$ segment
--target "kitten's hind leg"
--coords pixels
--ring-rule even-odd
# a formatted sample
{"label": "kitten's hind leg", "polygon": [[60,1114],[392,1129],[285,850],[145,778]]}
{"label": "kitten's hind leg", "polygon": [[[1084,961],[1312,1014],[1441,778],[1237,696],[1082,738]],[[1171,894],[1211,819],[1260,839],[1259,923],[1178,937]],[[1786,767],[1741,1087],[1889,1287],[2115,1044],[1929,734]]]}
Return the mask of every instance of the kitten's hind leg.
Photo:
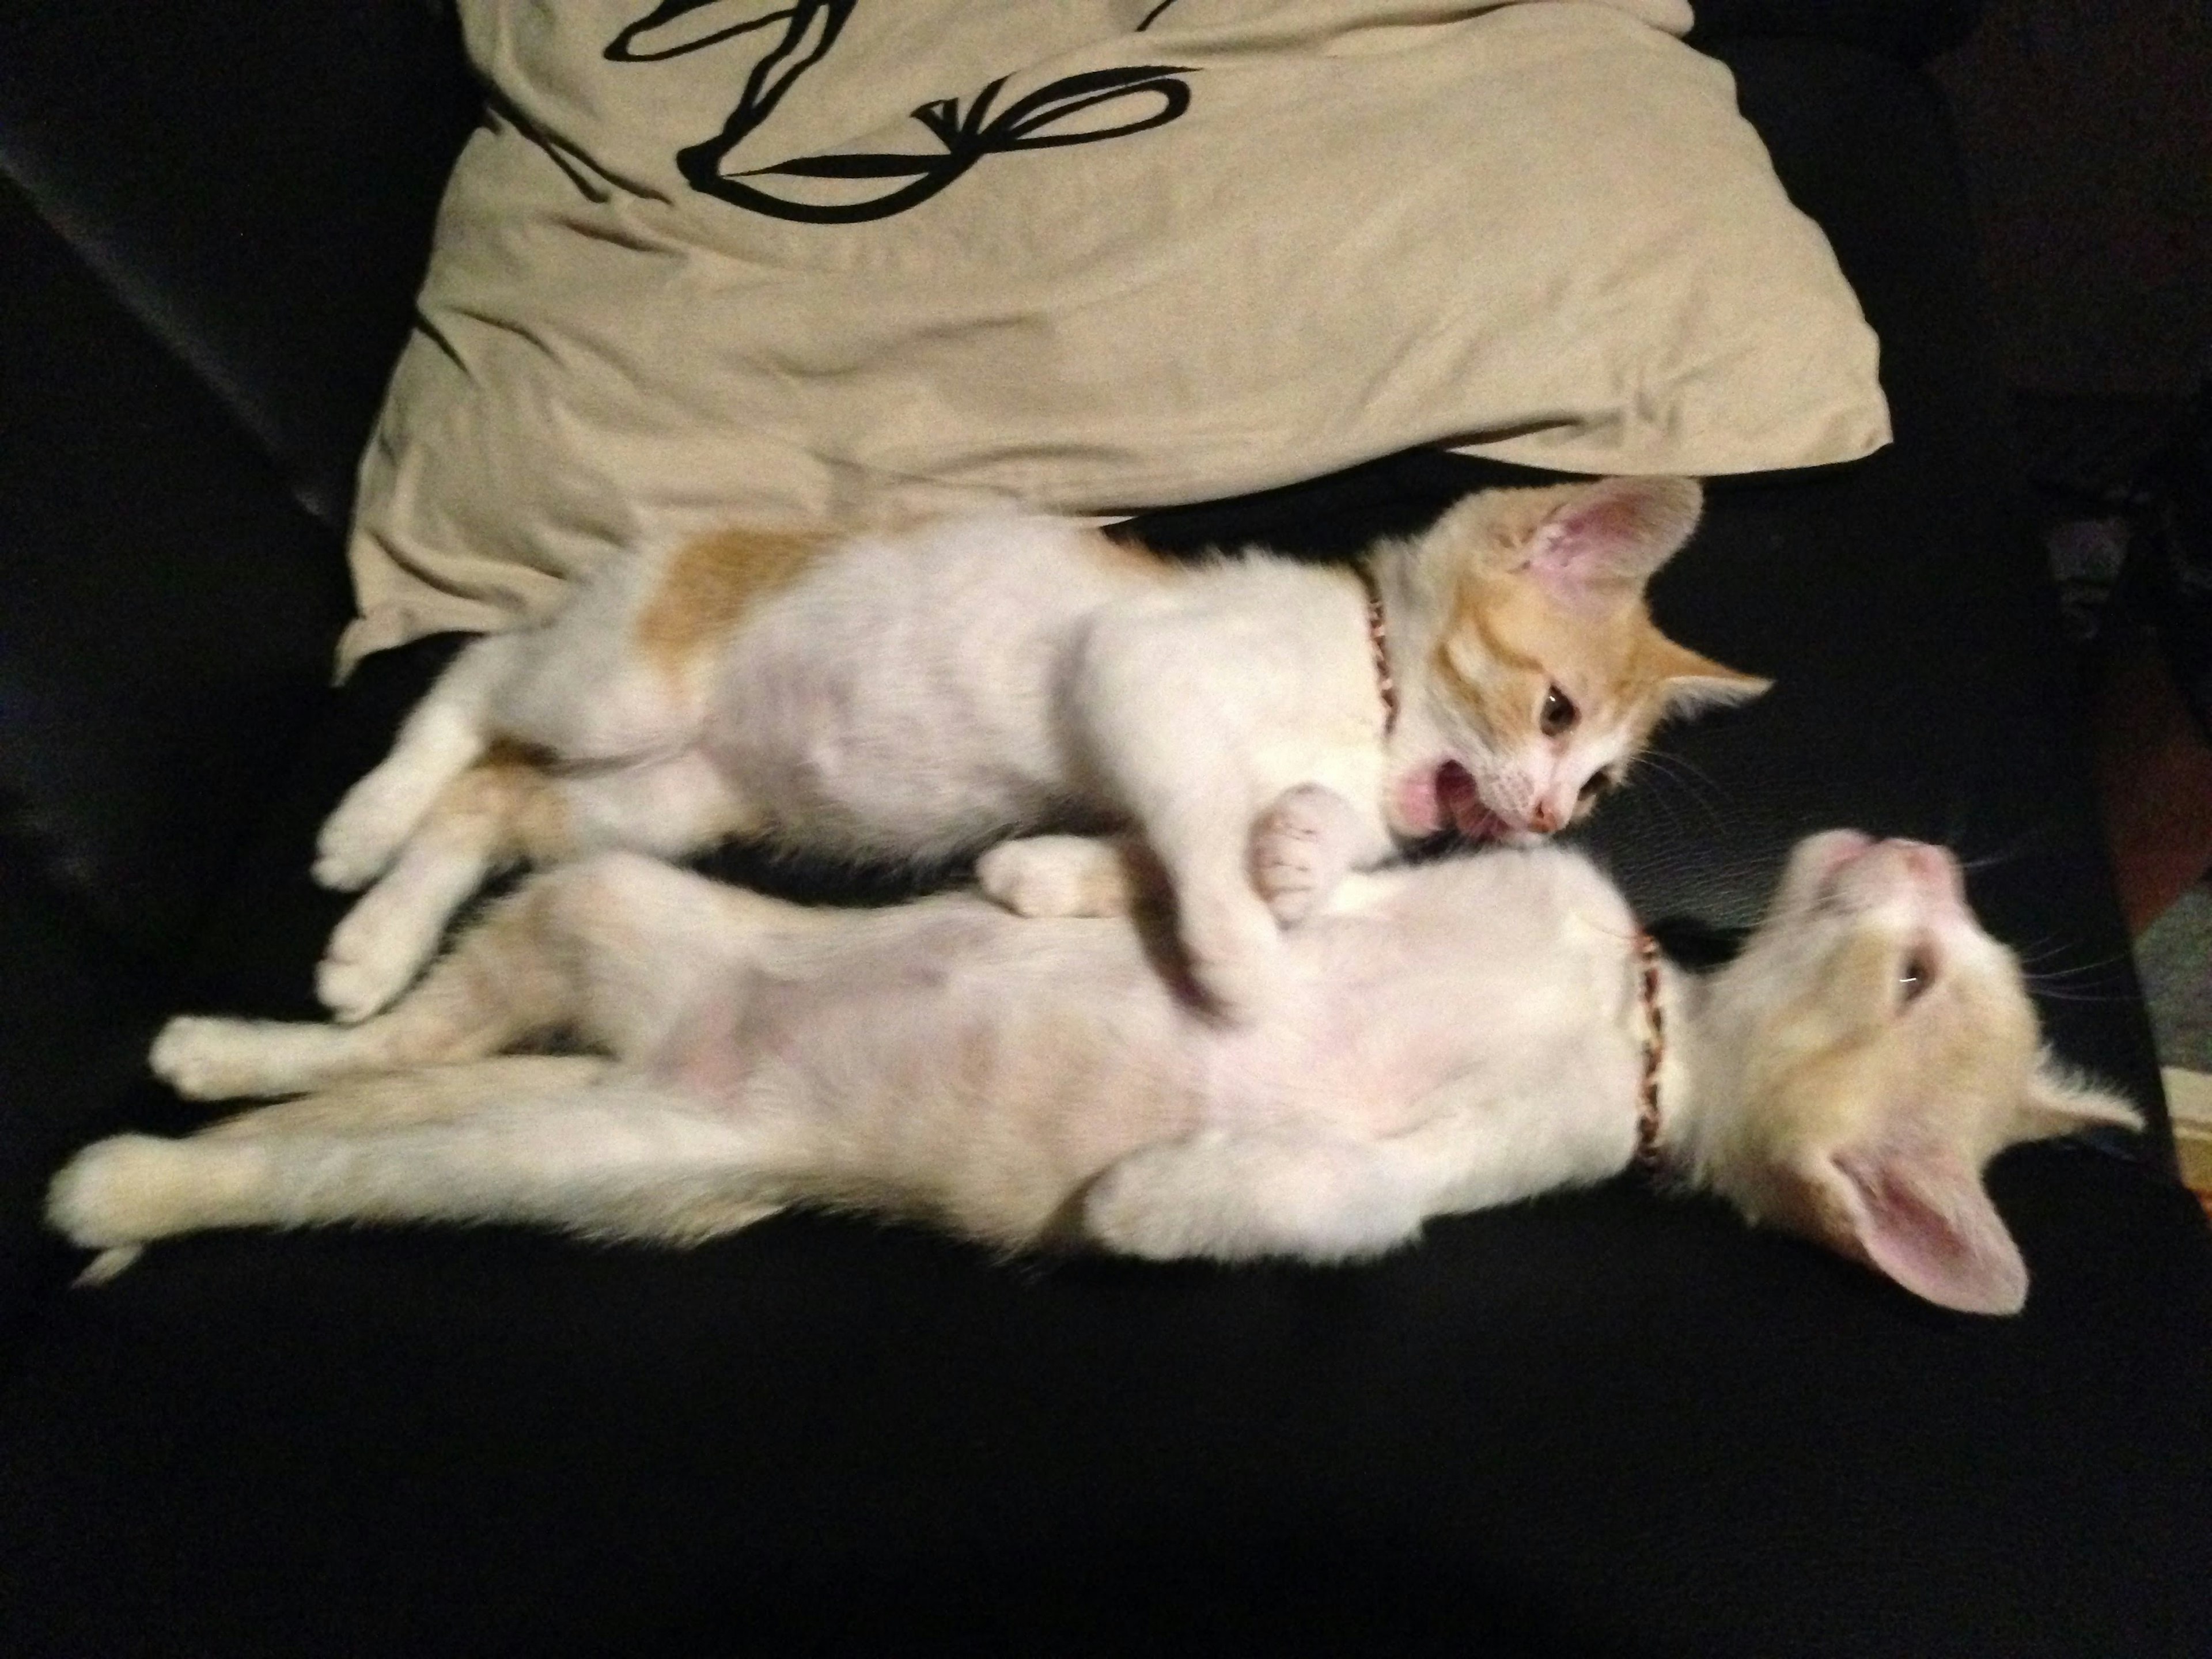
{"label": "kitten's hind leg", "polygon": [[360,1075],[488,1056],[525,1039],[565,1029],[574,1022],[583,995],[571,957],[550,927],[558,872],[530,884],[492,909],[412,992],[382,1015],[349,1026],[182,1015],[167,1022],[149,1055],[152,1070],[187,1098],[220,1099],[293,1094]]}
{"label": "kitten's hind leg", "polygon": [[357,1223],[511,1222],[550,1225],[590,1237],[688,1243],[749,1224],[780,1207],[768,1170],[769,1141],[759,1128],[697,1109],[687,1097],[621,1084],[484,1107],[457,1121],[358,1133],[210,1135],[179,1141],[140,1135],[116,1135],[83,1149],[53,1180],[46,1214],[56,1229],[84,1247],[112,1249],[205,1228]]}
{"label": "kitten's hind leg", "polygon": [[552,770],[515,752],[493,751],[447,786],[386,876],[361,899],[334,931],[317,973],[317,994],[339,1019],[366,1018],[400,993],[433,953],[452,915],[493,872],[521,859],[544,865],[596,850],[621,848],[672,856],[696,852],[754,825],[708,757],[692,750],[653,760],[574,774]]}
{"label": "kitten's hind leg", "polygon": [[1425,1211],[1426,1190],[1371,1143],[1311,1133],[1246,1133],[1214,1130],[1140,1149],[1108,1168],[1088,1188],[1082,1204],[1083,1231],[1115,1252],[1158,1260],[1198,1257],[1232,1261],[1275,1256],[1334,1261],[1373,1255],[1409,1242],[1419,1232]]}
{"label": "kitten's hind leg", "polygon": [[1126,915],[1162,890],[1164,878],[1141,840],[1133,836],[1094,837],[1048,834],[1000,842],[983,854],[976,864],[977,883],[985,895],[1006,909],[1027,917],[1110,916]]}
{"label": "kitten's hind leg", "polygon": [[492,740],[490,714],[495,699],[520,665],[529,635],[511,634],[482,637],[462,649],[404,721],[388,756],[350,788],[319,830],[313,874],[319,884],[337,891],[357,890],[385,871],[443,790],[483,756]]}
{"label": "kitten's hind leg", "polygon": [[630,854],[604,854],[539,874],[489,910],[414,988],[386,1012],[352,1025],[297,1024],[185,1016],[169,1022],[150,1055],[154,1070],[188,1098],[227,1098],[295,1093],[364,1074],[486,1057],[534,1037],[565,1032],[622,1057],[642,1054],[664,1037],[708,979],[727,979],[752,939],[813,927],[813,914]]}

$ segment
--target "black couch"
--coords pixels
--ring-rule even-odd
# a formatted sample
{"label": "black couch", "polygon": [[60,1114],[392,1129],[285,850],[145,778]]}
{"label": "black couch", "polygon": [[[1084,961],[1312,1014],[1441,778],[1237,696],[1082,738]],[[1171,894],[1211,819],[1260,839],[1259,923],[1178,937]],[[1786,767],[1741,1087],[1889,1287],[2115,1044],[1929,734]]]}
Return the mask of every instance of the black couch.
{"label": "black couch", "polygon": [[[1661,621],[1696,646],[1780,679],[1760,704],[1668,735],[1662,764],[1598,814],[1587,836],[1647,914],[1711,944],[1751,920],[1794,836],[1838,823],[1954,843],[1984,919],[2030,954],[2055,1044],[2146,1104],[2152,1132],[2017,1150],[1991,1176],[2034,1276],[2027,1311],[2008,1322],[1942,1314],[1854,1267],[1634,1182],[1435,1225],[1420,1249],[1356,1271],[1164,1269],[1095,1260],[1008,1265],[918,1231],[799,1217],[684,1255],[586,1247],[513,1231],[204,1236],[159,1248],[110,1287],[69,1290],[78,1260],[36,1224],[43,1182],[76,1145],[122,1124],[181,1130],[196,1117],[143,1077],[154,1024],[178,1006],[310,1016],[309,968],[340,904],[307,880],[313,830],[452,644],[392,653],[330,690],[349,480],[419,277],[436,191],[475,104],[446,21],[412,0],[207,1],[191,8],[19,0],[0,15],[0,1652],[15,1655],[1269,1651],[2173,1656],[2212,1654],[2212,1241],[2173,1170],[2147,1030],[2087,787],[2069,655],[2021,508],[1949,131],[1917,58],[1960,35],[1971,5],[1709,3],[1698,40],[1727,62],[1795,199],[1824,224],[1881,338],[1897,443],[1850,468],[1717,484],[1707,527],[1659,585]],[[1164,544],[1253,534],[1324,556],[1421,520],[1500,469],[1420,453],[1256,498],[1151,517]]]}

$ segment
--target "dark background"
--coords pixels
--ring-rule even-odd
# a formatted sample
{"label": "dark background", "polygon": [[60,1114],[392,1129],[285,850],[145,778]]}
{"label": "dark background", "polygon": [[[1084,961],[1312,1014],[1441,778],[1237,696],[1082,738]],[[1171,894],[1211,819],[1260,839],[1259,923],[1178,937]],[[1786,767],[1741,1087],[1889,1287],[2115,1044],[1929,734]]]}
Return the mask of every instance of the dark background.
{"label": "dark background", "polygon": [[[1931,65],[1951,102],[1996,311],[2002,370],[2053,526],[2124,508],[2212,376],[2212,4],[2206,0],[1992,0],[1972,37]],[[2200,881],[2137,940],[2136,951],[2164,1064],[2212,1073],[2212,890]],[[2125,524],[2112,537],[2079,531],[2057,550],[2060,574],[2100,584],[2117,573],[2094,568],[2100,556],[2125,557]],[[2159,788],[2168,836],[2212,843],[2202,805],[2130,757],[2142,788]],[[2132,683],[2112,695],[2112,722],[2142,734],[2156,719]]]}

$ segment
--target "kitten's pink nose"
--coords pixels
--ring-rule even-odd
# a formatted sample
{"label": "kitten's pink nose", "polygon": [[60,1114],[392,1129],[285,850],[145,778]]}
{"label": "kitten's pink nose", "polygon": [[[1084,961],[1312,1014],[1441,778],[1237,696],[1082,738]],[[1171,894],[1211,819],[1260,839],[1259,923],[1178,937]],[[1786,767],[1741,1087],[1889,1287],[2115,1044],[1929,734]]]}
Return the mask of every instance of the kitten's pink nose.
{"label": "kitten's pink nose", "polygon": [[1911,840],[1899,839],[1889,843],[1901,852],[1907,867],[1916,880],[1926,889],[1953,902],[1963,902],[1965,896],[1961,871],[1954,856],[1942,847]]}
{"label": "kitten's pink nose", "polygon": [[1533,807],[1528,815],[1528,829],[1539,834],[1548,835],[1553,833],[1561,827],[1563,821],[1547,801],[1540,800]]}

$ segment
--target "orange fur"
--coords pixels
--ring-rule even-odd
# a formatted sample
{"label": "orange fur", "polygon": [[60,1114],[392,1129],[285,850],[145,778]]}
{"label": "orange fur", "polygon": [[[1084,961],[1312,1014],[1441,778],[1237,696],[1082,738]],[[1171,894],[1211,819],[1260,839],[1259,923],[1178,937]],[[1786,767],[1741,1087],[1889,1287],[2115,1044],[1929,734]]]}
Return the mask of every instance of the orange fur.
{"label": "orange fur", "polygon": [[504,739],[495,742],[484,757],[448,786],[431,809],[428,823],[466,836],[472,843],[486,847],[495,859],[525,858],[533,862],[552,862],[570,855],[576,850],[568,812],[544,757],[526,746]]}
{"label": "orange fur", "polygon": [[1521,571],[1476,568],[1461,583],[1449,625],[1437,641],[1431,666],[1485,730],[1503,744],[1534,740],[1547,692],[1555,685],[1574,702],[1583,720],[1624,728],[1632,750],[1640,748],[1668,712],[1674,681],[1694,678],[1750,687],[1765,684],[1679,645],[1657,629],[1638,592],[1627,590],[1613,607],[1599,614],[1569,608]]}
{"label": "orange fur", "polygon": [[1106,568],[1127,574],[1152,582],[1164,583],[1173,580],[1179,568],[1175,562],[1140,543],[1117,539],[1098,531],[1085,539],[1084,548]]}
{"label": "orange fur", "polygon": [[633,633],[640,654],[672,672],[680,672],[723,638],[734,623],[754,604],[793,582],[815,556],[836,538],[830,532],[730,528],[698,538],[678,551],[663,573],[659,588],[639,611]]}

